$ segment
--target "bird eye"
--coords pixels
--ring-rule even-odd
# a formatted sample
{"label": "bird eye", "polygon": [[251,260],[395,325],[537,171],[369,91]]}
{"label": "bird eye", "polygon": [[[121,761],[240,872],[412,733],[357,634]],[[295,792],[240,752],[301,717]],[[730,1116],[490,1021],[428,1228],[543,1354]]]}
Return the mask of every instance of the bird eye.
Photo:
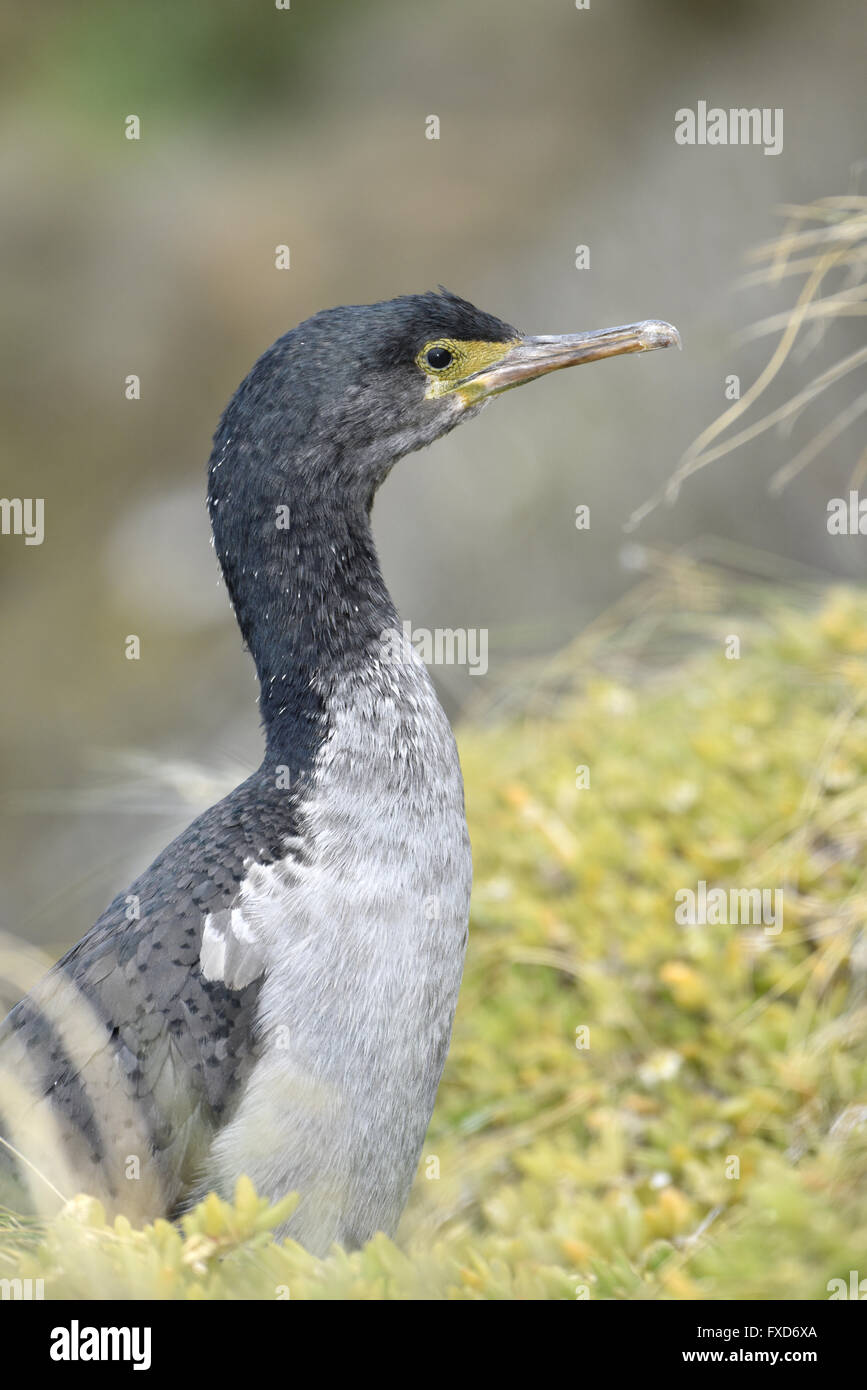
{"label": "bird eye", "polygon": [[451,363],[453,355],[448,349],[441,347],[433,347],[426,353],[426,360],[431,367],[437,370],[443,369]]}

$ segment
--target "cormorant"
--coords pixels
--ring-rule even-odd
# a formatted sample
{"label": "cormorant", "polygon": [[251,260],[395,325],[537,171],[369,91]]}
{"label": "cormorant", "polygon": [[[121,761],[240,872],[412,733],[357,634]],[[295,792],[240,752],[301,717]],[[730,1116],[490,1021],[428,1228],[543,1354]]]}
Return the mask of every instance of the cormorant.
{"label": "cormorant", "polygon": [[534,338],[444,290],[371,305],[326,309],[281,337],[260,357],[227,406],[215,436],[208,472],[208,502],[216,550],[239,626],[257,668],[266,747],[261,768],[176,838],[0,1025],[0,1201],[16,1210],[46,1210],[82,1190],[138,1221],[177,1214],[210,1189],[229,1197],[241,1173],[273,1200],[297,1189],[301,1201],[283,1231],[320,1254],[334,1242],[357,1247],[379,1230],[393,1234],[412,1183],[447,1052],[467,939],[472,863],[457,748],[425,667],[406,639],[380,572],[369,521],[374,495],[396,461],[475,415],[492,396],[555,369],[679,342],[673,326],[655,320],[596,333]]}

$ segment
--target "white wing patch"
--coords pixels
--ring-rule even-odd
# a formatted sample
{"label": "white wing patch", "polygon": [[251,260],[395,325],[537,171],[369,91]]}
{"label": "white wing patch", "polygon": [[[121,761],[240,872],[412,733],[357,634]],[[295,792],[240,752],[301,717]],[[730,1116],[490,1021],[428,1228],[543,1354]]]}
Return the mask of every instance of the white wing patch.
{"label": "white wing patch", "polygon": [[262,974],[265,966],[265,958],[255,932],[247,922],[240,908],[232,908],[208,915],[205,920],[200,953],[200,963],[203,975],[208,981],[222,981],[230,989],[241,990]]}
{"label": "white wing patch", "polygon": [[241,990],[264,973],[274,949],[273,941],[282,935],[286,924],[286,893],[288,885],[298,872],[296,858],[302,843],[297,837],[289,837],[284,846],[285,859],[265,865],[250,860],[245,865],[246,872],[233,906],[206,916],[199,958],[203,976],[210,981],[222,981],[229,989]]}

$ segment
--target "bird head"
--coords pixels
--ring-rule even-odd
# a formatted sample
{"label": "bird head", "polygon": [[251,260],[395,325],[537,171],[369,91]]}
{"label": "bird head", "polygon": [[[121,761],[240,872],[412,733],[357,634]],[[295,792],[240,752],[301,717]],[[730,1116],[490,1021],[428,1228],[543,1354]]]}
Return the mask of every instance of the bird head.
{"label": "bird head", "polygon": [[318,483],[369,500],[397,458],[427,445],[479,411],[493,396],[553,371],[622,354],[641,352],[680,343],[677,331],[671,324],[652,320],[613,329],[559,336],[531,337],[442,288],[437,292],[402,297],[373,305],[345,306],[320,312],[282,337],[260,358],[230,404],[217,435],[213,461],[219,457],[221,441],[231,440],[264,463],[282,459],[297,481],[316,491]]}

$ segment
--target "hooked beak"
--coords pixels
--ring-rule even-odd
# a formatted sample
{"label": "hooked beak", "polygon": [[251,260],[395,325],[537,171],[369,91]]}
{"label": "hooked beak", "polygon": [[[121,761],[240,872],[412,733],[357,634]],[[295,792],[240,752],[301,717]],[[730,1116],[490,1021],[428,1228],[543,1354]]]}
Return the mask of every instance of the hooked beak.
{"label": "hooked beak", "polygon": [[681,340],[677,329],[667,321],[647,320],[640,323],[578,334],[555,336],[537,336],[520,339],[500,360],[465,379],[455,388],[468,404],[477,402],[553,371],[619,355],[649,351],[674,345],[680,348]]}

